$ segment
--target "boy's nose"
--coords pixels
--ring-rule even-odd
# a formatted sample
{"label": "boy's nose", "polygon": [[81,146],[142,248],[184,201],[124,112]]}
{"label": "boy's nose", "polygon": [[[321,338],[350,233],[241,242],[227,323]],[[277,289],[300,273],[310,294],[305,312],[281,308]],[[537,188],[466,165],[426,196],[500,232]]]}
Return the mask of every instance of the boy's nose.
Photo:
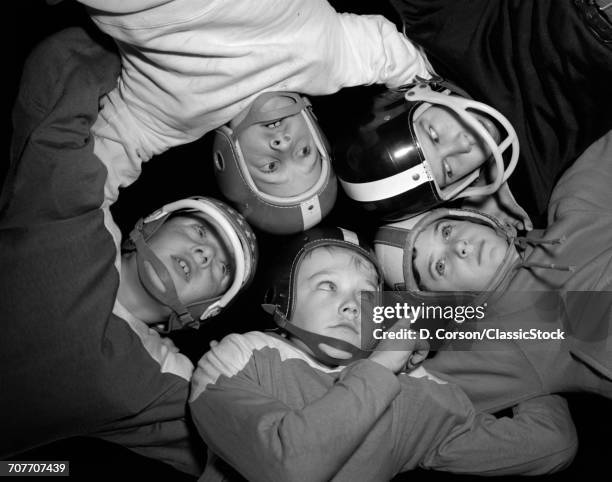
{"label": "boy's nose", "polygon": [[212,262],[215,257],[216,253],[214,247],[207,245],[200,245],[194,248],[194,255],[196,262],[200,267],[204,268],[208,266]]}
{"label": "boy's nose", "polygon": [[355,299],[356,298],[352,296],[345,300],[341,307],[341,314],[350,320],[354,320],[359,317],[359,301]]}
{"label": "boy's nose", "polygon": [[291,147],[292,139],[290,134],[286,132],[282,132],[284,133],[279,133],[273,136],[270,140],[270,147],[275,150],[281,151],[285,151]]}
{"label": "boy's nose", "polygon": [[474,138],[468,131],[460,130],[455,136],[453,142],[453,146],[456,153],[466,153],[470,152],[475,142]]}
{"label": "boy's nose", "polygon": [[473,253],[473,248],[472,244],[465,240],[457,240],[453,247],[456,255],[461,258],[465,258],[469,256]]}

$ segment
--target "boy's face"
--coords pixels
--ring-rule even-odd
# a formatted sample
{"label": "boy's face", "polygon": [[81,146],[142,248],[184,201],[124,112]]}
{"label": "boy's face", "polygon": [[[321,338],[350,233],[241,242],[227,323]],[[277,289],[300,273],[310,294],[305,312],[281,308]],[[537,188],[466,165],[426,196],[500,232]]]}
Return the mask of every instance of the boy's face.
{"label": "boy's face", "polygon": [[490,227],[464,220],[442,219],[431,224],[417,236],[413,256],[413,267],[420,277],[420,286],[427,291],[481,291],[486,289],[504,259],[508,245],[506,239],[497,234],[495,230]]}
{"label": "boy's face", "polygon": [[[231,258],[225,244],[219,234],[201,214],[191,213],[170,218],[157,231],[147,243],[168,270],[180,299],[185,305],[220,295],[226,291],[232,279],[232,267]],[[158,280],[157,275],[151,270],[152,280]],[[161,282],[157,286],[163,289]]]}
{"label": "boy's face", "polygon": [[302,262],[297,276],[296,297],[296,305],[291,320],[292,324],[311,332],[343,340],[356,346],[361,345],[361,311],[360,307],[361,291],[378,291],[378,277],[375,269],[370,262],[358,254],[343,248],[328,249],[323,247],[314,250]]}
{"label": "boy's face", "polygon": [[[483,164],[490,156],[491,152],[479,135],[468,126],[458,115],[448,108],[440,106],[431,106],[422,113],[414,122],[415,131],[419,142],[436,181],[440,187],[445,187],[459,180]],[[496,142],[499,142],[500,136],[499,131],[491,120],[477,113],[472,114],[480,121]]]}
{"label": "boy's face", "polygon": [[[321,172],[321,158],[313,137],[302,114],[298,113],[269,124],[253,124],[240,133],[238,140],[251,177],[258,188],[264,193],[281,197],[290,197],[301,194],[311,188],[319,179]],[[279,96],[271,99],[262,106],[262,110],[274,110],[285,106],[293,100]]]}

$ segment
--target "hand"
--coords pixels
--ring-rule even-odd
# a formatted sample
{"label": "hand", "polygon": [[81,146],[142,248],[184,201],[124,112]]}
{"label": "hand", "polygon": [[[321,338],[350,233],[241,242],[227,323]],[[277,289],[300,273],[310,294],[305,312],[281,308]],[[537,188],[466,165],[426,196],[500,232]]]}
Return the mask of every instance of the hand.
{"label": "hand", "polygon": [[462,207],[479,210],[496,218],[501,222],[517,230],[525,230],[529,231],[533,229],[532,223],[526,211],[517,203],[507,183],[502,184],[497,192],[489,196],[471,197],[464,200]]}
{"label": "hand", "polygon": [[416,343],[405,367],[410,371],[411,371],[417,367],[426,359],[429,352],[429,345],[427,341],[420,339],[412,340]]}
{"label": "hand", "polygon": [[[425,359],[428,353],[429,347],[427,341],[416,338],[418,332],[413,332],[416,339],[385,339],[380,342],[369,359],[387,368],[395,373],[401,372],[404,368],[413,369]],[[411,330],[410,320],[405,319],[401,319],[392,326],[386,333],[393,332],[400,333],[404,330]]]}

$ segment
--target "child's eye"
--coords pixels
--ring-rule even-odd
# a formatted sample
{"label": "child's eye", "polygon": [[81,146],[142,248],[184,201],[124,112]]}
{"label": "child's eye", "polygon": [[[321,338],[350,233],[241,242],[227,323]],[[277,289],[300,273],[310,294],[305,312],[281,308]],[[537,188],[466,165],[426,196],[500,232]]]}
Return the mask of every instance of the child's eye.
{"label": "child's eye", "polygon": [[197,224],[193,226],[196,233],[200,238],[204,238],[206,235],[206,229],[201,225]]}
{"label": "child's eye", "polygon": [[369,287],[365,290],[361,291],[361,295],[366,302],[373,302],[377,297],[377,291],[374,287]]}
{"label": "child's eye", "polygon": [[434,143],[437,143],[439,139],[437,132],[430,126],[429,128],[428,126],[428,133],[431,139]]}
{"label": "child's eye", "polygon": [[336,284],[330,281],[325,281],[320,283],[319,284],[319,288],[326,291],[336,291]]}
{"label": "child's eye", "polygon": [[452,180],[454,173],[453,175],[453,170],[450,164],[447,159],[444,159],[442,165],[443,163],[444,174],[447,181],[448,181]]}
{"label": "child's eye", "polygon": [[265,173],[271,173],[277,171],[280,165],[280,161],[271,161],[260,168],[261,171]]}
{"label": "child's eye", "polygon": [[300,153],[302,157],[308,157],[312,151],[310,146],[306,146],[301,149]]}
{"label": "child's eye", "polygon": [[443,259],[439,259],[441,260],[436,261],[435,265],[435,269],[436,273],[440,276],[444,276],[445,272],[445,260]]}
{"label": "child's eye", "polygon": [[224,262],[222,265],[223,275],[228,277],[231,276],[233,271],[230,263]]}
{"label": "child's eye", "polygon": [[443,239],[447,240],[449,239],[452,232],[452,226],[450,225],[447,225],[443,226],[441,231],[442,233]]}

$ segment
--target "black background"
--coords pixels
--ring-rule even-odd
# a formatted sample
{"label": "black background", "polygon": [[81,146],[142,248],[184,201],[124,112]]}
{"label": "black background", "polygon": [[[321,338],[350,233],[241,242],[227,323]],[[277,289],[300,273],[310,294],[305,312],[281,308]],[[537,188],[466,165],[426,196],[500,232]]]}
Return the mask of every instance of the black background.
{"label": "black background", "polygon": [[[113,214],[124,235],[139,217],[170,201],[193,195],[203,195],[222,198],[214,182],[211,158],[211,135],[195,142],[175,148],[151,160],[145,167],[139,180],[121,192],[120,200],[113,206]],[[15,460],[70,460],[72,480],[94,480],[131,476],[152,482],[162,481],[196,480],[159,462],[136,455],[125,448],[95,439],[80,437],[54,443],[11,458]],[[52,7],[42,0],[11,2],[5,24],[9,27],[4,49],[9,65],[4,71],[5,87],[8,91],[9,105],[5,113],[10,124],[10,108],[17,91],[23,62],[32,48],[48,35],[68,26],[79,25],[95,29],[79,4],[69,0]],[[559,474],[538,477],[538,481],[585,477],[595,481],[603,479],[612,458],[612,401],[586,394],[569,394],[568,398],[580,440],[578,455],[571,466]],[[269,328],[271,324],[258,307],[263,295],[266,269],[274,266],[274,252],[283,243],[284,239],[258,232],[261,255],[257,276],[251,288],[228,310],[203,329],[173,335],[174,340],[184,353],[195,362],[206,349],[210,340],[218,339],[228,333]],[[368,107],[365,99],[378,88],[350,88],[335,95],[311,99],[320,122],[331,142],[340,134],[348,119],[354,119]],[[354,210],[341,193],[336,206],[326,222],[371,233],[375,225],[372,219]],[[386,2],[337,0],[329,2],[338,10],[359,13],[381,13],[394,20],[394,12]],[[396,480],[466,480],[474,477],[417,470],[397,477]],[[9,134],[5,139],[6,158],[0,169],[1,180],[8,165]]]}

